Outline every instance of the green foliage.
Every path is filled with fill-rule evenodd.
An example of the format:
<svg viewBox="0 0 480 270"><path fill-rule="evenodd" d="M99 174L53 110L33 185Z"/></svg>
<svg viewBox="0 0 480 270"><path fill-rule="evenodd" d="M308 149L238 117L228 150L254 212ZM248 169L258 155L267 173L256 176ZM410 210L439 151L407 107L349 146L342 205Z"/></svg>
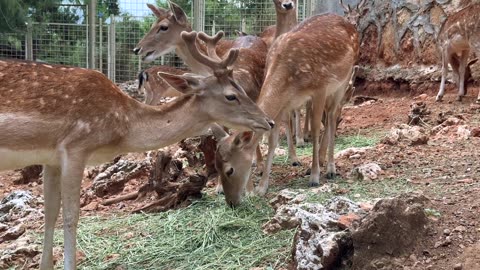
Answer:
<svg viewBox="0 0 480 270"><path fill-rule="evenodd" d="M262 231L262 225L273 215L273 211L264 198L251 198L235 210L227 207L223 197L215 196L202 199L185 208L152 215L129 215L105 218L95 217L84 218L79 222L78 237L78 248L85 253L86 260L78 266L82 269L114 269L118 268L137 269L247 269L254 267L264 266L276 269L285 267L289 260L291 244L294 231L282 231L273 235L265 235ZM61 230L57 230L57 246L62 238Z"/></svg>

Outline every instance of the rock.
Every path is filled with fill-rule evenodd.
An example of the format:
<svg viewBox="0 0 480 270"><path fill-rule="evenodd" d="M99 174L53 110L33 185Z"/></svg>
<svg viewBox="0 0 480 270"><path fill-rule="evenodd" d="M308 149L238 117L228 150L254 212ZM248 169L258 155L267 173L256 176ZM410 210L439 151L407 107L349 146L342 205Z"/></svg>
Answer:
<svg viewBox="0 0 480 270"><path fill-rule="evenodd" d="M2 243L8 241L14 240L18 238L25 233L25 226L22 224L20 224L16 226L9 229L4 233L0 236L0 243Z"/></svg>
<svg viewBox="0 0 480 270"><path fill-rule="evenodd" d="M360 217L357 215L353 213L348 213L350 214L340 216L338 220L339 226L342 230L343 229L351 228L353 223L360 220Z"/></svg>
<svg viewBox="0 0 480 270"><path fill-rule="evenodd" d="M27 266L24 268L18 268L21 269L38 269L38 264L34 260L35 256L40 254L41 247L40 243L37 243L36 240L29 237L24 236L9 244L5 248L0 251L0 269L11 269L13 266L16 270L19 265Z"/></svg>
<svg viewBox="0 0 480 270"><path fill-rule="evenodd" d="M463 269L463 265L460 263L456 264L455 264L453 268L455 270L462 270Z"/></svg>
<svg viewBox="0 0 480 270"><path fill-rule="evenodd" d="M453 232L462 232L462 233L466 231L467 230L465 226L456 226L458 227L454 228Z"/></svg>
<svg viewBox="0 0 480 270"><path fill-rule="evenodd" d="M87 211L92 211L96 210L99 204L98 202L94 201L91 202L87 205L83 207L82 206L82 210Z"/></svg>
<svg viewBox="0 0 480 270"><path fill-rule="evenodd" d="M405 199L396 198L378 200L374 207L364 219L362 219L358 228L352 232L352 236L355 253L353 259L353 264L352 269L377 269L372 267L372 263L380 261L387 263L391 262L393 257L398 257L411 251L412 247L425 235L428 219L424 211L424 205L416 203L408 204ZM390 269L393 267L385 266L384 269Z"/></svg>
<svg viewBox="0 0 480 270"><path fill-rule="evenodd" d="M465 140L469 139L471 135L471 131L470 131L468 126L466 125L460 125L459 127L458 125L457 131L456 133L459 139L461 139Z"/></svg>
<svg viewBox="0 0 480 270"><path fill-rule="evenodd" d="M476 244L466 249L463 253L462 258L463 266L462 270L476 270L480 269L480 252L479 254L480 246L480 242L477 242Z"/></svg>
<svg viewBox="0 0 480 270"><path fill-rule="evenodd" d="M422 102L415 102L410 105L410 111L408 115L408 125L413 125L426 126L426 123L430 121L426 118L432 113L427 108L427 106L425 102L421 101Z"/></svg>
<svg viewBox="0 0 480 270"><path fill-rule="evenodd" d="M124 159L120 159L116 162L108 167L103 171L98 174L94 179L91 188L94 194L98 197L104 197L108 195L116 194L122 191L125 185L128 181L141 175L146 174L151 166L151 160L148 158L142 161L133 161Z"/></svg>
<svg viewBox="0 0 480 270"><path fill-rule="evenodd" d="M33 182L38 181L41 175L43 168L41 165L33 165L24 168L20 170L21 176L21 178L14 180L14 184L18 185L23 184L27 184Z"/></svg>
<svg viewBox="0 0 480 270"><path fill-rule="evenodd" d="M425 101L428 97L428 95L426 94L422 94L413 98L415 100Z"/></svg>
<svg viewBox="0 0 480 270"><path fill-rule="evenodd" d="M323 206L319 204L304 203L298 204L287 204L281 205L277 210L275 215L270 221L263 225L263 229L265 233L274 233L280 230L298 227L298 230L294 238L294 242L292 251L294 264L296 269L330 269L342 260L351 257L353 250L349 231L343 231L348 227L344 221L350 221L358 220L367 213L361 209L359 205L348 199L341 197L334 197ZM283 196L287 193L289 198L297 195L285 192Z"/></svg>
<svg viewBox="0 0 480 270"><path fill-rule="evenodd" d="M447 236L451 234L451 231L448 229L446 229L443 231L444 235L448 235Z"/></svg>
<svg viewBox="0 0 480 270"><path fill-rule="evenodd" d="M43 217L42 211L38 209L37 205L40 203L39 199L34 197L30 192L21 190L17 190L12 192L0 201L0 222L8 222L25 218L36 219Z"/></svg>
<svg viewBox="0 0 480 270"><path fill-rule="evenodd" d="M406 142L407 144L412 146L426 144L428 143L429 137L425 128L418 126L410 126L403 124L397 127L392 129L386 136L382 141L382 143L391 145L395 145L401 142Z"/></svg>
<svg viewBox="0 0 480 270"><path fill-rule="evenodd" d="M378 164L374 163L367 163L353 169L352 174L353 177L357 180L374 180L378 178L378 175L382 170Z"/></svg>
<svg viewBox="0 0 480 270"><path fill-rule="evenodd" d="M302 202L306 199L306 195L304 194L300 194L299 192L290 190L289 189L285 189L280 191L277 195L277 196L270 200L270 205L274 208L272 209L277 210L280 206L288 204L298 204Z"/></svg>
<svg viewBox="0 0 480 270"><path fill-rule="evenodd" d="M480 127L475 127L477 128L473 128L471 131L471 136L474 137L480 137Z"/></svg>
<svg viewBox="0 0 480 270"><path fill-rule="evenodd" d="M348 148L339 152L336 154L335 155L335 159L340 159L346 157L347 157L350 159L359 158L362 156L364 156L367 151L372 149L372 147L361 147L359 148L355 147L351 147L353 148Z"/></svg>

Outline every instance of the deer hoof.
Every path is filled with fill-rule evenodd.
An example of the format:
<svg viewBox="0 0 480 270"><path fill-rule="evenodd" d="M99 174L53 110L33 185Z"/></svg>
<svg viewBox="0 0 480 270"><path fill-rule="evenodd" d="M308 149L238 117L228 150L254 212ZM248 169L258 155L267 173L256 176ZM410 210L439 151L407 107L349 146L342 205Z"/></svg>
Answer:
<svg viewBox="0 0 480 270"><path fill-rule="evenodd" d="M436 102L442 102L443 96L437 96L436 98Z"/></svg>
<svg viewBox="0 0 480 270"><path fill-rule="evenodd" d="M320 184L316 182L309 182L308 186L311 187L318 187Z"/></svg>
<svg viewBox="0 0 480 270"><path fill-rule="evenodd" d="M293 163L292 161L292 166L297 167L301 166L301 163L298 161L294 161Z"/></svg>
<svg viewBox="0 0 480 270"><path fill-rule="evenodd" d="M461 102L462 100L462 96L457 96L456 101Z"/></svg>
<svg viewBox="0 0 480 270"><path fill-rule="evenodd" d="M336 175L335 173L331 172L330 172L326 174L327 179L328 179L332 180L335 179Z"/></svg>

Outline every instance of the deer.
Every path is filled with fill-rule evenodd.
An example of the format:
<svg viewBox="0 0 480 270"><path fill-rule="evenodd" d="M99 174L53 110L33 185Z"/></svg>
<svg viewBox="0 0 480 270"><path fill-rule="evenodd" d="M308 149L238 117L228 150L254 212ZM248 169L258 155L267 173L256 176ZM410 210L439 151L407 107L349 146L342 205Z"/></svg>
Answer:
<svg viewBox="0 0 480 270"><path fill-rule="evenodd" d="M42 270L53 269L53 234L61 203L63 208L64 250L64 269L76 269L76 229L78 225L81 183L85 166L103 163L120 154L131 152L142 152L167 146L188 137L201 134L213 123L258 132L269 131L275 123L246 95L244 90L233 80L231 67L238 56L238 50L233 49L219 62L199 52L195 46L196 32L181 34L192 56L212 70L213 75L206 76L188 73L180 75L159 72L158 75L183 95L168 103L160 106L151 106L140 102L128 96L100 72L81 68L43 64L32 62L0 61L0 142L0 171L19 168L34 164L43 164L45 221L43 249L40 266Z"/></svg>
<svg viewBox="0 0 480 270"><path fill-rule="evenodd" d="M470 66L479 60L477 59L467 62L471 51L475 52L478 57L480 54L480 4L472 4L447 18L441 27L437 37L437 43L441 52L442 74L440 88L435 100L438 102L442 101L445 91L446 78L448 74L448 65L451 64L454 75L454 80L458 87L458 94L456 100L460 102L466 93L468 80L471 75ZM480 91L476 103L480 104Z"/></svg>
<svg viewBox="0 0 480 270"><path fill-rule="evenodd" d="M138 89L139 91L143 90L145 94L145 103L149 105L159 105L161 99L167 97L179 97L182 93L178 91L159 76L158 73L166 73L178 75L182 75L189 72L188 70L184 70L167 66L154 66L142 71L138 75Z"/></svg>
<svg viewBox="0 0 480 270"><path fill-rule="evenodd" d="M141 39L133 50L134 53L141 56L144 62L149 62L153 61L160 56L175 50L176 54L181 58L193 72L204 75L208 75L211 71L208 69L191 55L180 35L182 31L190 32L192 29L188 21L187 16L181 7L169 0L170 8L165 9L149 4L147 6L157 18L148 33ZM242 36L233 41L229 41L221 40L221 37L216 37L215 44L215 53L222 56L233 48L238 49L239 53L237 60L232 67L234 77L252 100L257 101L264 78L264 72L266 57L268 49L262 39L258 37L246 36ZM205 52L207 49L205 43L197 43L198 48ZM256 152L258 161L262 159L259 147ZM221 193L221 186L216 189Z"/></svg>
<svg viewBox="0 0 480 270"><path fill-rule="evenodd" d="M304 103L308 100L312 100L312 109L313 155L309 185L318 186L320 182L319 150L319 139L323 115L326 114L326 135L322 138L328 143L327 166L327 178L335 178L336 170L333 157L334 151L334 138L336 126L336 114L348 88L354 72L354 65L358 59L359 53L359 35L355 27L344 18L333 14L324 14L310 17L277 39L268 53L266 77L257 104L266 114L278 123L287 116L290 111ZM217 150L215 163L221 178L227 204L231 206L237 206L241 201L245 190L250 194L253 190L253 183L250 178L250 167L253 151L264 133L237 132L231 135L225 133L216 135L220 138ZM258 195L263 196L267 192L269 178L273 157L273 151L269 151L266 164L260 182L254 191ZM278 142L279 124L270 131L269 140L269 149L275 149Z"/></svg>
<svg viewBox="0 0 480 270"><path fill-rule="evenodd" d="M344 10L344 17L351 23L356 26L358 26L361 17L367 0L363 0L359 1L357 5L353 7L349 4L345 4L344 5L343 0L338 1Z"/></svg>

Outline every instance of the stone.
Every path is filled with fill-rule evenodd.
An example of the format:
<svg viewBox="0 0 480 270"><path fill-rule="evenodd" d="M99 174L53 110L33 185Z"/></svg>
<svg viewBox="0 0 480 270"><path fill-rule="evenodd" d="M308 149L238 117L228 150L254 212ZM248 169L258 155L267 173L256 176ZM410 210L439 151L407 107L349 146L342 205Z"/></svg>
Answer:
<svg viewBox="0 0 480 270"><path fill-rule="evenodd" d="M471 136L474 137L480 137L480 127L476 127L476 128L471 129Z"/></svg>
<svg viewBox="0 0 480 270"><path fill-rule="evenodd" d="M444 235L448 235L446 236L450 235L451 231L452 230L446 229L443 231Z"/></svg>
<svg viewBox="0 0 480 270"><path fill-rule="evenodd" d="M26 229L24 225L22 224L20 224L16 226L9 229L0 236L0 243L2 243L8 241L14 240L18 238L25 233Z"/></svg>
<svg viewBox="0 0 480 270"><path fill-rule="evenodd" d="M456 264L455 264L453 268L455 270L462 270L463 269L463 265L460 263Z"/></svg>
<svg viewBox="0 0 480 270"><path fill-rule="evenodd" d="M379 173L383 172L381 168L378 164L374 163L368 163L359 166L353 169L352 174L353 177L357 180L374 180L378 178Z"/></svg>
<svg viewBox="0 0 480 270"><path fill-rule="evenodd" d="M353 258L353 264L352 269L370 269L371 262L381 261L390 263L392 258L401 256L405 254L411 254L412 250L416 242L426 235L426 227L428 219L424 211L424 205L419 203L407 203L407 200L400 197L395 198L381 199L374 206L367 216L362 219L359 226L352 233L353 244L355 252ZM385 266L385 270L393 267Z"/></svg>
<svg viewBox="0 0 480 270"><path fill-rule="evenodd" d="M402 124L397 127L392 129L381 142L385 144L394 145L399 143L404 142L411 146L427 144L429 140L429 136L427 131L425 128L418 126L411 126L404 124Z"/></svg>

